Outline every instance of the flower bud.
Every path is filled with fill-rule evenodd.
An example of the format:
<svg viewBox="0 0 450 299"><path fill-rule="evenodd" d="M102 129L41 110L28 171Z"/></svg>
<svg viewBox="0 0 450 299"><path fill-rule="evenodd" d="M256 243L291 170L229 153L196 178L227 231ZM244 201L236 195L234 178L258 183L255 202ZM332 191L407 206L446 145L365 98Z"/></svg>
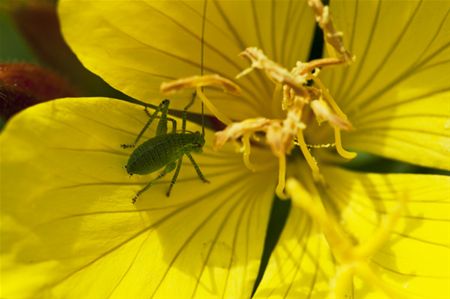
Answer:
<svg viewBox="0 0 450 299"><path fill-rule="evenodd" d="M13 63L11 64L0 64L0 116L6 120L19 111L37 103L57 98L76 96L76 91L62 78L51 71L35 65L23 63Z"/></svg>

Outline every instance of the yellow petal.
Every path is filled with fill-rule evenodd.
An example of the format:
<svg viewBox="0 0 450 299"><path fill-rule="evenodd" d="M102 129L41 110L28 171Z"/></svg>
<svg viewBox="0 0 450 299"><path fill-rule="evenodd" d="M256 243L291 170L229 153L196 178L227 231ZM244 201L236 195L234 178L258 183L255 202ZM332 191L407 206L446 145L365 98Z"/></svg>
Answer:
<svg viewBox="0 0 450 299"><path fill-rule="evenodd" d="M434 175L396 174L387 175L355 173L336 168L322 167L327 186L323 190L321 199L329 214L336 216L338 210L340 223L356 242L362 244L373 237L375 231L386 214L397 207L401 196L407 196L407 210L393 231L388 241L370 260L370 265L378 276L387 284L412 298L446 298L450 276L450 224L450 212L448 208L450 188L450 177ZM330 298L330 285L335 277L337 264L320 230L304 211L293 207L282 235L272 255L262 281L254 298ZM348 295L354 294L352 298L386 298L385 294L359 278L355 278Z"/></svg>
<svg viewBox="0 0 450 299"><path fill-rule="evenodd" d="M250 0L240 1L94 1L82 1L62 0L59 5L59 12L63 33L67 41L84 65L114 87L135 98L149 102L158 103L161 98L159 87L162 82L202 73L202 30L204 5L206 4L203 59L205 74L215 73L232 80L239 73L248 67L248 62L237 55L247 47L254 46L261 48L273 59L288 66L294 66L297 60L304 60L308 54L314 23L312 15L305 1L264 1L256 3ZM243 97L237 97L210 90L205 91L218 107L228 113L229 117L237 120L262 115L270 115L273 86L262 73L243 78L237 82L243 88ZM186 93L174 96L173 107L179 109L186 105L189 97ZM198 102L193 110L200 111Z"/></svg>
<svg viewBox="0 0 450 299"><path fill-rule="evenodd" d="M450 22L450 1L332 1L331 8L337 27L344 32L344 39L351 52L357 57L355 63L348 68L337 68L323 71L324 79L342 109L346 113L356 130L344 135L344 145L360 150L426 166L450 169L450 135L450 111L449 98L450 82L447 77L450 72L450 46L449 42Z"/></svg>
<svg viewBox="0 0 450 299"><path fill-rule="evenodd" d="M326 298L329 293L329 284L334 274L335 268L328 245L317 224L312 222L307 213L293 205L281 236L270 258L262 280L256 291L254 298L314 298L321 299Z"/></svg>
<svg viewBox="0 0 450 299"><path fill-rule="evenodd" d="M389 104L370 115L354 123L357 129L344 137L344 144L348 147L419 165L450 170L450 92L443 92L410 102L403 105Z"/></svg>
<svg viewBox="0 0 450 299"><path fill-rule="evenodd" d="M148 118L140 106L109 99L96 98L92 99L63 99L30 108L11 120L1 135L2 211L1 221L2 279L2 297L7 298L140 298L209 297L249 298L257 273L276 180L276 163L269 152L254 150L252 156L265 170L253 174L244 167L241 156L229 147L214 153L211 148L213 133L208 131L204 153L193 155L210 184L203 184L186 158L170 197L165 196L171 174L142 194L135 206L131 202L132 197L156 174L129 177L124 168L131 151L122 149L119 144L132 142ZM198 131L198 126L188 122L188 130ZM146 139L154 135L153 129L146 134Z"/></svg>

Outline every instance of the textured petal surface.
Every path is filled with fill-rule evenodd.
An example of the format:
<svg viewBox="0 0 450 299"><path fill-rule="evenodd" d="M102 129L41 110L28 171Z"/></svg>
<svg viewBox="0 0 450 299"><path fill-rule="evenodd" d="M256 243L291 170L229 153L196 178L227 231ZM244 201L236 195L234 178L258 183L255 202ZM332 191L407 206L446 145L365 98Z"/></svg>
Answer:
<svg viewBox="0 0 450 299"><path fill-rule="evenodd" d="M431 175L421 175L399 174L387 175L355 173L335 168L323 169L328 186L322 194L322 201L330 214L340 213L341 223L349 234L362 244L371 238L385 215L397 207L401 196L407 196L407 210L393 231L389 240L371 259L370 263L377 275L390 285L394 286L412 298L448 298L450 291L448 281L450 277L450 213L449 207L450 177ZM329 285L335 274L335 263L327 243L316 226L303 211L293 208L281 238L271 258L266 272L255 298L326 298L329 294ZM366 282L354 278L353 288L350 292L351 298L386 298L383 294L376 290Z"/></svg>
<svg viewBox="0 0 450 299"><path fill-rule="evenodd" d="M167 298L214 298L218 297L249 298L258 269L276 180L276 164L269 153L255 149L253 157L264 169L252 174L243 165L241 156L229 147L220 152L213 152L210 147L213 132L207 132L208 139L203 153L193 155L210 184L204 184L198 178L191 164L185 159L178 181L169 197L165 196L171 173L142 195L134 206L131 202L132 197L156 174L128 176L124 168L131 151L121 149L120 144L132 142L148 118L140 106L109 99L63 99L33 107L18 115L10 122L1 136L2 178L1 190L2 204L2 298ZM188 123L188 129L195 131L200 129L196 126ZM146 138L153 136L153 130L148 131Z"/></svg>
<svg viewBox="0 0 450 299"><path fill-rule="evenodd" d="M355 131L346 135L345 144L356 149L421 165L446 169L450 169L450 81L448 77L450 70L450 1L332 1L331 8L338 29L344 32L344 39L350 50L357 57L355 62L351 67L322 71L332 93L355 127Z"/></svg>
<svg viewBox="0 0 450 299"><path fill-rule="evenodd" d="M134 1L62 0L59 9L63 33L68 43L86 67L97 74L114 87L137 99L159 102L160 97L159 88L161 82L201 74L202 54L202 23L206 3L204 42L204 74L216 73L230 79L249 66L249 62L238 57L239 53L249 46L257 46L264 50L268 56L289 67L293 67L297 60L304 60L308 54L314 22L312 14L305 1L181 1ZM255 116L272 114L272 99L273 85L260 72L243 78L238 81L243 90L242 97L233 97L207 89L207 93L218 107L235 120ZM181 108L186 104L186 93L172 96L179 100L174 103L174 107Z"/></svg>

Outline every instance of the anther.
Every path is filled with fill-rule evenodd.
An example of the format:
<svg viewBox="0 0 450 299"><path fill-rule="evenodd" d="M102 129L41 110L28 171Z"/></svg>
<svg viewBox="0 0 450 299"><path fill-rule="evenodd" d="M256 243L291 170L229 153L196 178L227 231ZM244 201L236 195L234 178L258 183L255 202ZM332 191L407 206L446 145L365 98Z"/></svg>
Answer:
<svg viewBox="0 0 450 299"><path fill-rule="evenodd" d="M245 133L242 138L243 147L242 145L243 159L244 163L247 168L254 172L256 169L254 165L250 162L250 158L251 148L250 139L251 133Z"/></svg>
<svg viewBox="0 0 450 299"><path fill-rule="evenodd" d="M162 82L160 89L163 94L169 94L174 93L182 89L190 88L205 87L219 87L223 89L223 91L238 96L241 94L241 90L239 86L235 83L230 80L220 76L221 75L214 74L210 75L196 76L187 77L179 79L169 82Z"/></svg>

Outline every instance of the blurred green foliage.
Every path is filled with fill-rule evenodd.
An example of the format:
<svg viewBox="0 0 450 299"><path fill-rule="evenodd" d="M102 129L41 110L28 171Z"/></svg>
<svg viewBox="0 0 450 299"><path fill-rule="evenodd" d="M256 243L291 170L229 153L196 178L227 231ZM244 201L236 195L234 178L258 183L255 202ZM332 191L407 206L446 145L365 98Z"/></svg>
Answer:
<svg viewBox="0 0 450 299"><path fill-rule="evenodd" d="M39 63L38 59L34 55L32 51L29 47L27 42L20 33L17 29L13 20L10 14L5 10L0 10L0 62L22 62Z"/></svg>

